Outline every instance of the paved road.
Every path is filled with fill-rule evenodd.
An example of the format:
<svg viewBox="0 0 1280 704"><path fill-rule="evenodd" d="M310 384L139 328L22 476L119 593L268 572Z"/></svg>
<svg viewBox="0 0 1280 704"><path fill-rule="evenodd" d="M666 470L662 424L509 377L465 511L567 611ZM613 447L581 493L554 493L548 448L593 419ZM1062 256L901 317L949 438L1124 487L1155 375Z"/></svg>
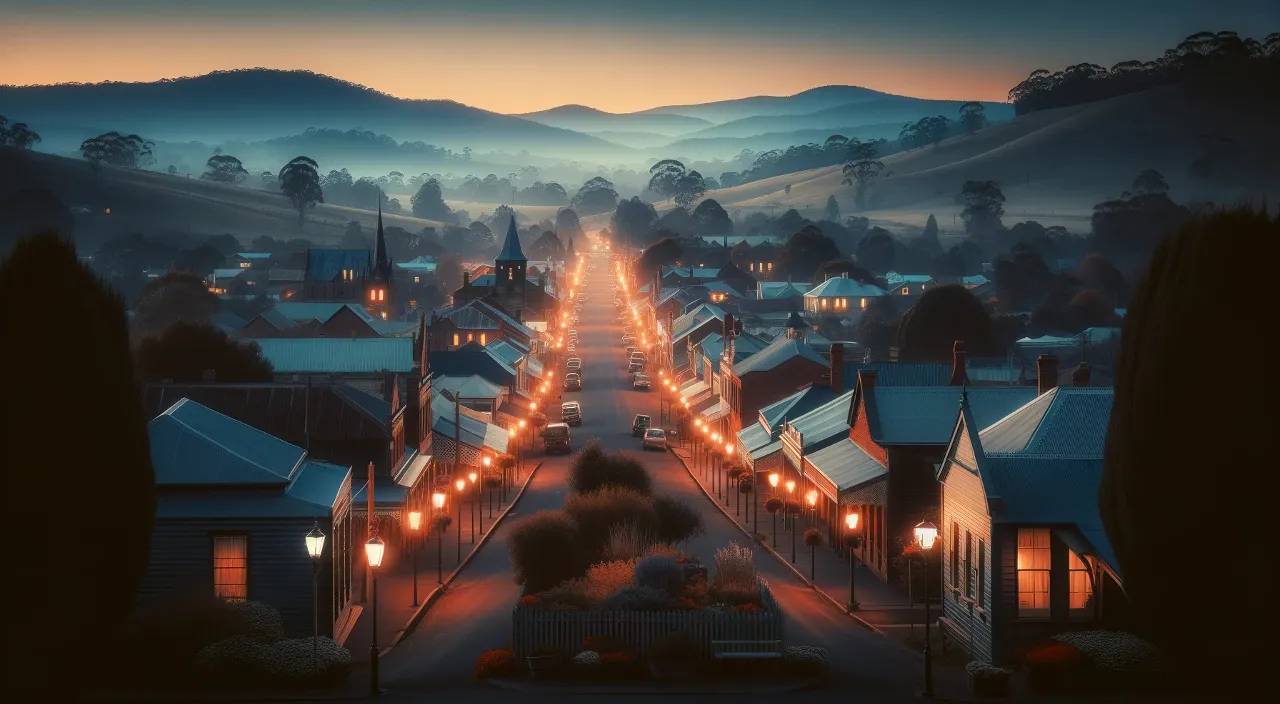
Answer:
<svg viewBox="0 0 1280 704"><path fill-rule="evenodd" d="M483 650L508 643L511 611L520 595L512 579L506 542L511 523L505 521L409 638L382 660L382 678L390 690L405 693L444 689L477 689L490 699L503 693L477 685L472 674L475 657ZM758 551L757 568L769 582L787 617L787 643L821 645L830 651L837 671L835 687L855 686L860 693L884 702L910 696L922 676L919 656L865 630L816 595L782 565ZM577 328L580 336L579 353L584 365L584 391L564 396L582 402L584 424L574 430L574 447L595 436L609 449L639 450L639 441L629 434L631 418L638 412L657 416L658 394L632 391L626 374L620 328L610 297L611 266L604 255L595 255L595 265L587 280L586 302ZM710 503L671 453L638 453L654 475L656 491L677 496L702 509L708 532L684 548L711 565L715 551L733 541L746 544L747 538ZM568 456L547 457L512 516L561 507L564 499ZM511 692L511 697L529 701L531 695Z"/></svg>

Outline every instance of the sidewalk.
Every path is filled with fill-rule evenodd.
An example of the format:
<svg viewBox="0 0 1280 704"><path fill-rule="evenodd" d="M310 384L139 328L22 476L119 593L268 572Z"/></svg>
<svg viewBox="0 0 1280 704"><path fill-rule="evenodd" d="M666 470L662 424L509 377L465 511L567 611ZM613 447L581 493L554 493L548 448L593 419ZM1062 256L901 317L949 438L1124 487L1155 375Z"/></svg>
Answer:
<svg viewBox="0 0 1280 704"><path fill-rule="evenodd" d="M507 493L507 501L501 502L497 491L493 492L492 509L487 491L481 504L463 503L460 524L456 509L451 515L453 522L439 537L434 530L422 539L417 549L417 604L414 603L414 576L412 559L402 559L397 566L378 576L377 646L383 654L405 637L433 602L484 543L486 538L523 494L541 464L541 457L531 462L520 483ZM371 601L360 602L366 572L358 558L352 582L353 608L358 610L356 622L343 644L351 652L354 663L369 663L372 642L371 584L367 594ZM473 525L472 508L478 510ZM388 545L388 550L402 548Z"/></svg>

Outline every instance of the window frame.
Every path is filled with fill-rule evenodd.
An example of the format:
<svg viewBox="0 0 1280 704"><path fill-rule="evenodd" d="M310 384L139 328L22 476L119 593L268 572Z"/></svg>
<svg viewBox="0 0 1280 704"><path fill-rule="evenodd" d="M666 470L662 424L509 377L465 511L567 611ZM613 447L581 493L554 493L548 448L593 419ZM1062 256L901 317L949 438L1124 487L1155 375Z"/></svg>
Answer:
<svg viewBox="0 0 1280 704"><path fill-rule="evenodd" d="M986 609L985 595L986 577L985 573L986 569L986 542L979 536L978 543L977 587L977 606L981 609Z"/></svg>
<svg viewBox="0 0 1280 704"><path fill-rule="evenodd" d="M1052 533L1051 528L1032 527L1018 527L1015 545L1015 569L1017 604L1016 616L1020 620L1049 620L1052 615ZM1030 577L1038 576L1037 582L1043 579L1043 589L1031 587L1024 590L1024 572ZM1028 558L1031 565L1024 567L1023 550L1036 551L1029 554ZM1030 535L1030 544L1025 547L1021 544L1024 531ZM1043 594L1044 606L1035 606L1035 596ZM1044 547L1037 546L1035 538L1042 535L1046 538ZM1024 606L1024 592L1032 597L1032 606ZM1038 557L1043 557L1045 566L1033 566Z"/></svg>
<svg viewBox="0 0 1280 704"><path fill-rule="evenodd" d="M974 598L974 593L975 581L972 574L973 564L973 540L971 532L965 529L964 577L964 594L966 598L972 601Z"/></svg>
<svg viewBox="0 0 1280 704"><path fill-rule="evenodd" d="M1067 555L1068 612L1073 620L1091 620L1093 616L1093 609L1090 605L1090 596L1096 599L1095 592L1095 571L1084 558L1068 548ZM1085 588L1082 592L1075 589L1073 577L1078 574L1082 574ZM1086 594L1081 606L1077 607L1072 605L1072 597L1078 594ZM1079 564L1078 568L1073 565L1073 560Z"/></svg>
<svg viewBox="0 0 1280 704"><path fill-rule="evenodd" d="M216 531L209 534L211 581L212 592L215 597L229 602L234 601L248 601L250 597L250 573L252 549L251 544L251 537L249 533L236 531ZM234 539L243 538L244 549L243 566L244 580L243 586L244 592L244 597L227 597L219 594L217 544L220 539ZM234 567L225 569L239 569Z"/></svg>
<svg viewBox="0 0 1280 704"><path fill-rule="evenodd" d="M958 600L960 593L960 567L959 563L960 531L960 527L958 521L952 521L952 531L951 529L950 560L951 587Z"/></svg>

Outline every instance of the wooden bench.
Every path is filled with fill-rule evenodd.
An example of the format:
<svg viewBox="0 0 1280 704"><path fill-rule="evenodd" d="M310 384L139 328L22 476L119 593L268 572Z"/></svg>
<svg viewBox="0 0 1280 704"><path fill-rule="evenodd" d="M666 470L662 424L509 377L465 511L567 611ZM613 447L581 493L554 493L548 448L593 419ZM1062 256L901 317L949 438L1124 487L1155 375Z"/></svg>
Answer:
<svg viewBox="0 0 1280 704"><path fill-rule="evenodd" d="M730 660L769 660L775 669L782 658L783 642L775 640L763 641L712 641L713 658L721 668L724 662Z"/></svg>

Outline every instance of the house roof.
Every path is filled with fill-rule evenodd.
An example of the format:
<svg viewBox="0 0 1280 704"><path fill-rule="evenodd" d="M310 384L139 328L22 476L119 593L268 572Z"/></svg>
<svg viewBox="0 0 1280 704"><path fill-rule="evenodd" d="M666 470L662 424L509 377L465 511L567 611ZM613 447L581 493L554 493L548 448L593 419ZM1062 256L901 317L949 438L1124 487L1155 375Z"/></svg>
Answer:
<svg viewBox="0 0 1280 704"><path fill-rule="evenodd" d="M801 297L812 288L812 284L800 282L768 282L760 281L758 285L758 294L760 299L767 300Z"/></svg>
<svg viewBox="0 0 1280 704"><path fill-rule="evenodd" d="M886 290L871 284L861 284L857 280L844 277L835 277L821 283L804 294L806 298L815 297L873 297L886 295Z"/></svg>
<svg viewBox="0 0 1280 704"><path fill-rule="evenodd" d="M757 423L749 425L741 430L737 433L738 443L740 447L749 452L763 447L774 441L771 432L761 425Z"/></svg>
<svg viewBox="0 0 1280 704"><path fill-rule="evenodd" d="M689 400L691 404L697 403L702 395L711 392L710 386L700 377L696 377L680 385L679 390L679 394Z"/></svg>
<svg viewBox="0 0 1280 704"><path fill-rule="evenodd" d="M712 293L720 293L740 298L744 295L728 284L722 281L709 281L701 284L701 287Z"/></svg>
<svg viewBox="0 0 1280 704"><path fill-rule="evenodd" d="M673 341L680 340L692 331L712 320L724 321L725 312L716 306L706 303L702 303L688 312L676 318L672 323Z"/></svg>
<svg viewBox="0 0 1280 704"><path fill-rule="evenodd" d="M769 343L754 335L748 334L744 334L734 337L734 364L738 363L767 347ZM713 332L704 337L699 343L704 353L712 362L713 370L719 372L720 362L723 357L724 339L722 334Z"/></svg>
<svg viewBox="0 0 1280 704"><path fill-rule="evenodd" d="M271 254L267 252L237 252L236 256L249 260L267 260L271 258Z"/></svg>
<svg viewBox="0 0 1280 704"><path fill-rule="evenodd" d="M477 306L466 305L442 314L441 318L447 320L458 328L468 330L500 330L499 322Z"/></svg>
<svg viewBox="0 0 1280 704"><path fill-rule="evenodd" d="M412 336L416 333L418 326L418 321L385 320L379 320L375 319L367 322L378 334L385 337L406 336Z"/></svg>
<svg viewBox="0 0 1280 704"><path fill-rule="evenodd" d="M522 251L519 239L514 216L510 220L507 230L504 243L502 248L495 260L496 262L519 261L528 261Z"/></svg>
<svg viewBox="0 0 1280 704"><path fill-rule="evenodd" d="M439 375L462 376L479 375L500 386L507 386L515 383L517 376L516 370L504 361L493 351L473 341L453 350L433 351L430 356L431 371Z"/></svg>
<svg viewBox="0 0 1280 704"><path fill-rule="evenodd" d="M157 486L285 486L304 459L304 450L188 399L182 399L148 423L148 433Z"/></svg>
<svg viewBox="0 0 1280 704"><path fill-rule="evenodd" d="M225 332L229 332L238 330L246 325L247 321L236 315L225 310L219 310L210 316L210 323L215 327Z"/></svg>
<svg viewBox="0 0 1280 704"><path fill-rule="evenodd" d="M476 299L467 303L468 306L476 306L488 314L495 317L501 322L514 329L515 332L522 335L527 338L532 338L534 333L532 329L520 322L498 307L486 301L480 299Z"/></svg>
<svg viewBox="0 0 1280 704"><path fill-rule="evenodd" d="M934 280L933 275L923 274L904 274L892 271L885 274L886 283L893 285L899 285L905 283L927 283Z"/></svg>
<svg viewBox="0 0 1280 704"><path fill-rule="evenodd" d="M370 323L374 318L362 305L342 302L279 302L274 306L273 310L294 321L304 321L314 319L326 321L343 308L349 308L363 320Z"/></svg>
<svg viewBox="0 0 1280 704"><path fill-rule="evenodd" d="M271 283L301 282L305 280L305 270L301 269L289 269L278 267L274 267L268 271L268 278Z"/></svg>
<svg viewBox="0 0 1280 704"><path fill-rule="evenodd" d="M255 320L260 319L279 331L283 331L291 328L297 325L298 321L287 316L274 308L263 312L256 316Z"/></svg>
<svg viewBox="0 0 1280 704"><path fill-rule="evenodd" d="M322 338L262 338L252 339L261 347L263 356L272 366L276 373L363 373L383 372L408 373L414 369L413 342L412 337Z"/></svg>
<svg viewBox="0 0 1280 704"><path fill-rule="evenodd" d="M396 263L396 267L402 269L414 272L430 273L435 271L437 267L437 261L432 257L424 255L409 261Z"/></svg>
<svg viewBox="0 0 1280 704"><path fill-rule="evenodd" d="M778 428L785 418L796 419L823 405L827 404L838 395L827 386L819 385L809 385L793 394L760 410L760 417L772 428Z"/></svg>
<svg viewBox="0 0 1280 704"><path fill-rule="evenodd" d="M801 339L783 336L775 339L760 351L747 357L741 364L735 364L734 371L735 375L741 378L748 374L756 372L767 372L792 359L798 357L807 359L823 367L829 368L829 363Z"/></svg>
<svg viewBox="0 0 1280 704"><path fill-rule="evenodd" d="M1037 389L1029 386L987 387L938 386L922 387L905 386L880 388L877 384L862 402L866 404L871 436L880 445L947 445L951 439L958 418L962 394L966 394L978 429L995 423L1036 397Z"/></svg>
<svg viewBox="0 0 1280 704"><path fill-rule="evenodd" d="M212 274L215 279L228 279L238 277L249 269L238 268L217 268L213 270Z"/></svg>
<svg viewBox="0 0 1280 704"><path fill-rule="evenodd" d="M431 405L433 414L432 428L434 432L450 439L454 438L456 430L460 430L459 438L464 445L477 448L486 447L505 454L507 450L508 432L501 427L471 417L465 413L459 414L459 425L455 427L453 401L445 397L433 388L433 401Z"/></svg>
<svg viewBox="0 0 1280 704"><path fill-rule="evenodd" d="M502 396L503 392L502 388L478 375L473 375L466 377L451 376L433 377L432 388L446 394L450 400L455 397L465 399L496 399Z"/></svg>
<svg viewBox="0 0 1280 704"><path fill-rule="evenodd" d="M486 347L494 355L511 367L515 367L526 354L504 340L500 339L496 339L489 342Z"/></svg>
<svg viewBox="0 0 1280 704"><path fill-rule="evenodd" d="M855 443L847 437L806 457L816 469L833 482L839 492L850 491L888 475L888 469L865 452Z"/></svg>
<svg viewBox="0 0 1280 704"><path fill-rule="evenodd" d="M698 413L706 422L716 421L729 415L732 409L728 402L722 397L714 396L710 398L715 402L704 408L699 410Z"/></svg>
<svg viewBox="0 0 1280 704"><path fill-rule="evenodd" d="M857 378L859 371L876 371L876 387L893 386L944 386L949 384L954 365L947 363L919 362L846 362L844 366L844 378L851 381Z"/></svg>
<svg viewBox="0 0 1280 704"><path fill-rule="evenodd" d="M1097 387L1066 387L1058 386L1032 400L991 425L983 426L980 435L985 454L989 457L1011 454L1102 459L1114 393L1113 388Z"/></svg>
<svg viewBox="0 0 1280 704"><path fill-rule="evenodd" d="M801 433L806 453L812 448L826 447L831 439L840 435L847 435L849 430L847 419L853 391L849 391L821 406L789 422L789 427Z"/></svg>
<svg viewBox="0 0 1280 704"><path fill-rule="evenodd" d="M345 269L357 272L356 276L365 276L371 273L372 269L371 253L366 249L344 249L312 248L307 250L306 281L325 282L336 280Z"/></svg>

